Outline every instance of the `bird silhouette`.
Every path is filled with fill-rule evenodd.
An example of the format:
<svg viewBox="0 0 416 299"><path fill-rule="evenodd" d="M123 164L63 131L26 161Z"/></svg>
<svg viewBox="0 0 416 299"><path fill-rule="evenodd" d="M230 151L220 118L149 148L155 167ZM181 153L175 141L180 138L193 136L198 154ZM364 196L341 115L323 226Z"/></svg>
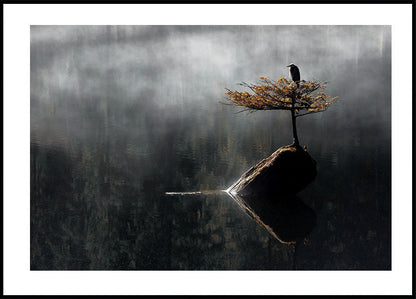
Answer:
<svg viewBox="0 0 416 299"><path fill-rule="evenodd" d="M298 87L299 85L300 77L300 73L299 68L294 64L292 63L290 64L285 67L289 67L289 72L292 79L297 85Z"/></svg>

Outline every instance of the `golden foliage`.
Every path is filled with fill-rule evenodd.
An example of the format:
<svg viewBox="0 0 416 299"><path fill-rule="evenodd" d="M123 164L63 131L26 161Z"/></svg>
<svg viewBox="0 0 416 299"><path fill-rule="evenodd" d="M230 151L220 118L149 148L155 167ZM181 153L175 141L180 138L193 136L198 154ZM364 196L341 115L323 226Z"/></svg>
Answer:
<svg viewBox="0 0 416 299"><path fill-rule="evenodd" d="M284 77L274 81L266 77L259 77L261 84L253 84L242 82L241 85L249 89L252 92L242 91L233 91L226 89L227 100L231 105L244 107L248 110L295 110L298 116L326 110L338 97L331 97L322 91L316 92L327 87L322 83L315 81L300 81L298 87L294 81L287 81Z"/></svg>

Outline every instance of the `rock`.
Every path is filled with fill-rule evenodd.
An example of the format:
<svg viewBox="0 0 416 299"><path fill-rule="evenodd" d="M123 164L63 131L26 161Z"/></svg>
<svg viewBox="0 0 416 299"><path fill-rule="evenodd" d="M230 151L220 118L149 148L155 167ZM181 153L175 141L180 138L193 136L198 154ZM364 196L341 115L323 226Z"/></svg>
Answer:
<svg viewBox="0 0 416 299"><path fill-rule="evenodd" d="M310 183L315 179L317 173L315 160L303 149L299 146L288 145L280 148L267 158L263 160L243 174L240 179L231 186L227 191L240 196L277 195L293 195L304 189Z"/></svg>

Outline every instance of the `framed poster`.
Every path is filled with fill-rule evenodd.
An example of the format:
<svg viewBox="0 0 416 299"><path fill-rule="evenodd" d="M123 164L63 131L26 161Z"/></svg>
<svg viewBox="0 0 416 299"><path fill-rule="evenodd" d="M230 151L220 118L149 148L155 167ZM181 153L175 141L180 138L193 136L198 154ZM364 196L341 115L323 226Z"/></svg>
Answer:
<svg viewBox="0 0 416 299"><path fill-rule="evenodd" d="M5 10L5 169L9 175L5 181L5 284L10 294L213 294L401 294L410 292L411 242L400 235L412 235L410 179L410 174L411 109L397 111L396 107L411 106L411 72L406 60L411 58L410 5L6 5ZM25 290L18 287L18 277L26 282ZM239 106L257 113L239 113ZM296 151L300 156L282 158Z"/></svg>

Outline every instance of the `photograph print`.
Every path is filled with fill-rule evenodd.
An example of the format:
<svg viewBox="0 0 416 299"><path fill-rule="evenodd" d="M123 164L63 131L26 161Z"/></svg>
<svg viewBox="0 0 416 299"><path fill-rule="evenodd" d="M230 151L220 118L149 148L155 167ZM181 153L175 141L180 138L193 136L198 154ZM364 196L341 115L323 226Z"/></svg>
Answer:
<svg viewBox="0 0 416 299"><path fill-rule="evenodd" d="M392 27L384 25L132 25L31 25L30 30L30 270L392 270L391 107L391 47Z"/></svg>

